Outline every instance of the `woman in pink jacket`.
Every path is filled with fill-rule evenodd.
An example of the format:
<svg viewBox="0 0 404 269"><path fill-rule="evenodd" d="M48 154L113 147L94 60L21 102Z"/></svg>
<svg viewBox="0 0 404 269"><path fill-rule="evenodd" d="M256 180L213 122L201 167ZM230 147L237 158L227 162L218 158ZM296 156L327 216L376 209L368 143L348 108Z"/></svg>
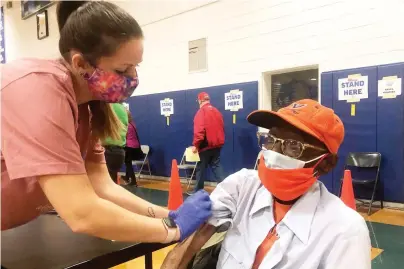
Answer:
<svg viewBox="0 0 404 269"><path fill-rule="evenodd" d="M126 174L126 178L128 185L132 185L137 186L135 174L133 169L132 162L134 160L140 160L144 158L144 154L141 149L139 138L136 127L131 114L128 109L128 129L126 139L125 158Z"/></svg>

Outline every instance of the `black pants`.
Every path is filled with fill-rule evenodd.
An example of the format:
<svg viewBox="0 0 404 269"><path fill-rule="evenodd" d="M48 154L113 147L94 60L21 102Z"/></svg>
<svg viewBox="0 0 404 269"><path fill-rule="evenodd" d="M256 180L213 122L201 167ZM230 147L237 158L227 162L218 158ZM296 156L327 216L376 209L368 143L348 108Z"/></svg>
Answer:
<svg viewBox="0 0 404 269"><path fill-rule="evenodd" d="M125 150L125 156L126 176L126 180L128 180L129 184L132 185L136 185L136 179L132 164L133 159L134 160L143 160L144 158L144 154L141 149L142 148L134 148L126 147Z"/></svg>
<svg viewBox="0 0 404 269"><path fill-rule="evenodd" d="M125 156L125 151L123 147L115 146L105 146L105 157L108 170L110 175L112 179L115 183L118 183L118 173L123 165L124 164Z"/></svg>
<svg viewBox="0 0 404 269"><path fill-rule="evenodd" d="M196 178L197 182L194 191L195 192L199 190L204 188L204 181L206 177L206 172L208 167L210 166L215 177L215 179L218 183L222 181L224 179L223 172L220 162L220 154L221 148L212 148L214 149L209 149L201 152L199 153L200 161L197 165L196 172Z"/></svg>

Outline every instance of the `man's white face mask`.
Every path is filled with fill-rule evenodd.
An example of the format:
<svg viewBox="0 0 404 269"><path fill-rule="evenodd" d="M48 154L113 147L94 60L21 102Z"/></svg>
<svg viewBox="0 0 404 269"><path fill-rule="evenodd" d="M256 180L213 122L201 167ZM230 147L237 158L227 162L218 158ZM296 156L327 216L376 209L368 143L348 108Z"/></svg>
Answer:
<svg viewBox="0 0 404 269"><path fill-rule="evenodd" d="M324 156L325 154L319 156L313 159L308 161L304 161L293 158L279 153L275 151L269 150L265 150L263 151L263 155L265 162L265 164L267 168L278 169L298 169L302 168L308 163L318 160Z"/></svg>

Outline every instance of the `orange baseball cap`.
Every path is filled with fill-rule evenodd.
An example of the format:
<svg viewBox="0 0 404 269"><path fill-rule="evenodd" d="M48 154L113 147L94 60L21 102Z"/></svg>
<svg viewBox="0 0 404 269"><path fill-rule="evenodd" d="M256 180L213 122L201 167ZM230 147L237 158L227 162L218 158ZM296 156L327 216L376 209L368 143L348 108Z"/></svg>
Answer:
<svg viewBox="0 0 404 269"><path fill-rule="evenodd" d="M268 129L278 125L280 119L294 126L304 132L314 137L325 144L325 145L331 153L337 153L338 150L344 138L344 127L342 122L332 109L326 107L311 99L305 99L297 101L286 107L281 109L276 112L267 110L258 110L253 112L248 115L247 119L251 124Z"/></svg>
<svg viewBox="0 0 404 269"><path fill-rule="evenodd" d="M210 100L210 99L209 95L205 92L202 92L198 94L198 100L202 101L209 100Z"/></svg>

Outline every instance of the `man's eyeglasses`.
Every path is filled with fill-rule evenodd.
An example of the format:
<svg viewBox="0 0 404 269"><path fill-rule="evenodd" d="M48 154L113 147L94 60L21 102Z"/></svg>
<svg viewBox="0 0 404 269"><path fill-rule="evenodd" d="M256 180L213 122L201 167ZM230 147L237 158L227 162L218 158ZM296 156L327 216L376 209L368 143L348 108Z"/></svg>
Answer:
<svg viewBox="0 0 404 269"><path fill-rule="evenodd" d="M272 134L266 133L257 132L258 144L261 149L272 150L278 141L281 143L281 149L283 154L296 159L301 157L303 153L306 148L311 148L316 149L321 151L325 151L325 149L298 141L293 139L281 139L274 136Z"/></svg>

